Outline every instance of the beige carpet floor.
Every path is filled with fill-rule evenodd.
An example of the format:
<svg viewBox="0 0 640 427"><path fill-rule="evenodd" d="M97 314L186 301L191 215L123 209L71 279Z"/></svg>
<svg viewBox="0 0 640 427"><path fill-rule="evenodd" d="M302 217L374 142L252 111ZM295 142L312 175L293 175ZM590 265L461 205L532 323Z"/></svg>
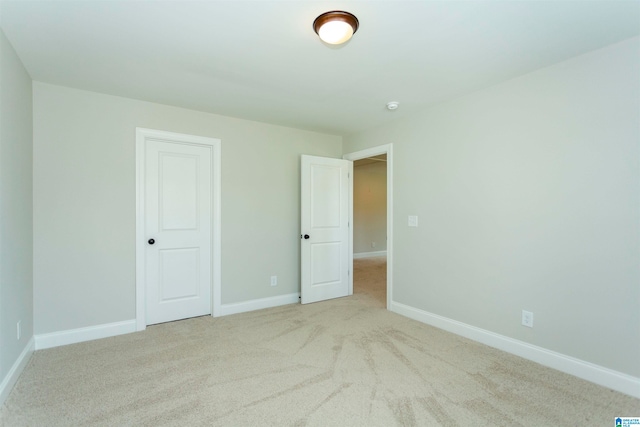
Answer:
<svg viewBox="0 0 640 427"><path fill-rule="evenodd" d="M385 262L383 258L356 260L354 296L305 306L292 305L219 318L203 317L153 326L142 332L36 352L1 410L0 423L5 426L389 426L614 426L614 416L640 416L640 400L630 397L417 322L385 310Z"/></svg>

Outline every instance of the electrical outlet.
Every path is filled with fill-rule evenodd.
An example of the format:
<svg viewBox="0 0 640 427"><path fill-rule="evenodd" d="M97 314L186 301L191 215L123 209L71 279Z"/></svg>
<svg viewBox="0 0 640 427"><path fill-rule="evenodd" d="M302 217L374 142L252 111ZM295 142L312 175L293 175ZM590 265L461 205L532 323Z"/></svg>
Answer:
<svg viewBox="0 0 640 427"><path fill-rule="evenodd" d="M525 326L532 328L533 326L533 313L525 310L522 310L522 325Z"/></svg>
<svg viewBox="0 0 640 427"><path fill-rule="evenodd" d="M371 242L371 248L375 248L376 246L376 242Z"/></svg>
<svg viewBox="0 0 640 427"><path fill-rule="evenodd" d="M277 286L277 276L271 276L270 284L273 288L273 286Z"/></svg>
<svg viewBox="0 0 640 427"><path fill-rule="evenodd" d="M21 321L18 321L16 327L18 328L16 329L17 335L17 340L20 340L21 336Z"/></svg>

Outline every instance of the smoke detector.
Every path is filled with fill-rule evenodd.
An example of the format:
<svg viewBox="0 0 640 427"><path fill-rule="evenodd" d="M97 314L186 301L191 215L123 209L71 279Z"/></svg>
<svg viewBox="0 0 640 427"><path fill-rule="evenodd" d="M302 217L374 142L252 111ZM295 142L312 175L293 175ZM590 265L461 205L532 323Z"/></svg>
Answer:
<svg viewBox="0 0 640 427"><path fill-rule="evenodd" d="M386 107L387 109L392 111L397 109L399 106L399 102L394 101L386 103Z"/></svg>

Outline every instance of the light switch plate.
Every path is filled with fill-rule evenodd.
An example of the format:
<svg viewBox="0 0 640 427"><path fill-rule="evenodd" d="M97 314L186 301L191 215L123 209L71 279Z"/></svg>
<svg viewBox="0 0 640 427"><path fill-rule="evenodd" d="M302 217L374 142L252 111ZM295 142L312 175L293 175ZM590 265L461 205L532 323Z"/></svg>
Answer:
<svg viewBox="0 0 640 427"><path fill-rule="evenodd" d="M418 217L414 215L409 215L408 218L408 226L411 227L418 227Z"/></svg>

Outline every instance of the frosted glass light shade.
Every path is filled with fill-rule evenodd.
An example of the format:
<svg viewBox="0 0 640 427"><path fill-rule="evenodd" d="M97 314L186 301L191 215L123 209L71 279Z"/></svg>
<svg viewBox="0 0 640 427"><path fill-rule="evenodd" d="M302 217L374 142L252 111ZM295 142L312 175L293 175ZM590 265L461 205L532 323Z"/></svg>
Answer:
<svg viewBox="0 0 640 427"><path fill-rule="evenodd" d="M330 11L322 14L316 18L313 24L314 30L322 40L326 43L335 45L347 42L357 30L359 26L359 22L357 18L350 13L342 11Z"/></svg>
<svg viewBox="0 0 640 427"><path fill-rule="evenodd" d="M353 28L348 23L341 21L330 21L321 26L318 32L320 39L327 43L332 44L341 44L347 41L352 37L353 33Z"/></svg>

